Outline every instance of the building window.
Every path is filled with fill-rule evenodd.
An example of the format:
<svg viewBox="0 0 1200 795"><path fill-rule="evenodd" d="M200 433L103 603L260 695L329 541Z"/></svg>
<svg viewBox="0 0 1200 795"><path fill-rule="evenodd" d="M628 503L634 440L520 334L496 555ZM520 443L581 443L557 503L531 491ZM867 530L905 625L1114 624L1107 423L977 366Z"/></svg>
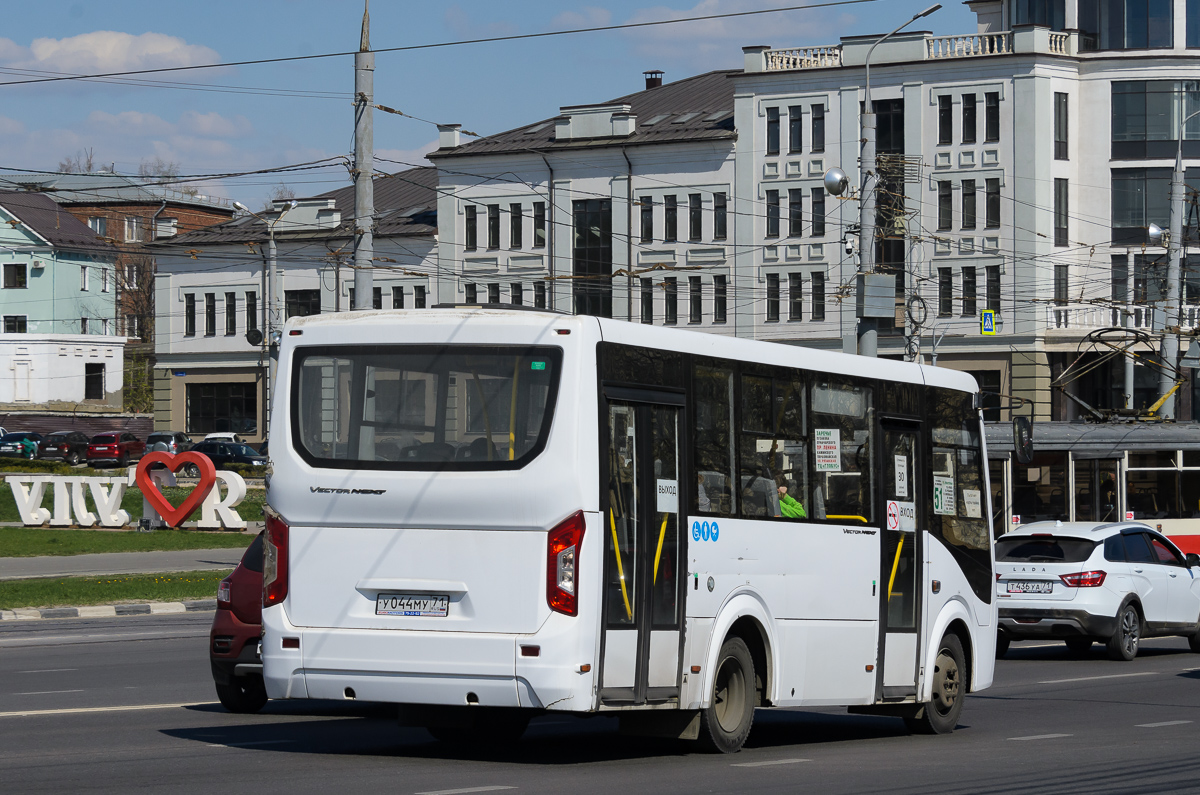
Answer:
<svg viewBox="0 0 1200 795"><path fill-rule="evenodd" d="M404 309L404 287L400 285L392 287L392 309Z"/></svg>
<svg viewBox="0 0 1200 795"><path fill-rule="evenodd" d="M574 222L573 270L572 299L575 314L612 317L613 265L612 200L590 199L573 201Z"/></svg>
<svg viewBox="0 0 1200 795"><path fill-rule="evenodd" d="M1068 95L1064 93L1055 93L1054 98L1054 158L1058 160L1068 160Z"/></svg>
<svg viewBox="0 0 1200 795"><path fill-rule="evenodd" d="M1063 31L1065 27L1065 0L1013 0L1012 7L1012 25L1037 25L1050 28L1056 31Z"/></svg>
<svg viewBox="0 0 1200 795"><path fill-rule="evenodd" d="M649 278L642 278L640 281L640 300L641 322L644 324L653 324L653 307L654 303L653 286L653 281Z"/></svg>
<svg viewBox="0 0 1200 795"><path fill-rule="evenodd" d="M124 222L125 230L125 242L141 242L142 238L142 219L138 217L126 217Z"/></svg>
<svg viewBox="0 0 1200 795"><path fill-rule="evenodd" d="M1001 286L1000 271L1000 266L988 266L985 268L986 276L986 297L987 309L997 313L1001 310L1000 290Z"/></svg>
<svg viewBox="0 0 1200 795"><path fill-rule="evenodd" d="M213 293L205 293L205 336L211 337L216 335L216 295Z"/></svg>
<svg viewBox="0 0 1200 795"><path fill-rule="evenodd" d="M975 267L966 266L962 268L962 315L966 317L974 317L977 313L977 276Z"/></svg>
<svg viewBox="0 0 1200 795"><path fill-rule="evenodd" d="M1112 245L1138 245L1147 243L1147 229L1150 223L1155 223L1164 228L1169 227L1172 168L1142 168L1138 169L1113 169L1111 174L1112 194ZM1196 172L1189 168L1189 177Z"/></svg>
<svg viewBox="0 0 1200 795"><path fill-rule="evenodd" d="M512 203L510 206L510 248L519 249L523 247L523 206L519 203Z"/></svg>
<svg viewBox="0 0 1200 795"><path fill-rule="evenodd" d="M464 285L465 303L470 305L477 304L477 285L473 283L468 283Z"/></svg>
<svg viewBox="0 0 1200 795"><path fill-rule="evenodd" d="M999 178L989 178L985 180L985 224L987 228L1000 228L1000 182Z"/></svg>
<svg viewBox="0 0 1200 795"><path fill-rule="evenodd" d="M694 324L698 324L702 322L703 311L702 310L702 278L699 276L689 276L689 323Z"/></svg>
<svg viewBox="0 0 1200 795"><path fill-rule="evenodd" d="M938 231L950 230L952 227L952 185L950 181L939 181L937 184L938 196L937 215Z"/></svg>
<svg viewBox="0 0 1200 795"><path fill-rule="evenodd" d="M533 231L534 235L533 246L538 249L546 246L546 206L544 202L535 202L533 205Z"/></svg>
<svg viewBox="0 0 1200 795"><path fill-rule="evenodd" d="M766 322L778 322L780 318L780 285L779 274L766 274L767 291L766 292Z"/></svg>
<svg viewBox="0 0 1200 795"><path fill-rule="evenodd" d="M802 107L798 106L791 106L788 111L789 125L789 153L796 154L802 152L803 136L803 126Z"/></svg>
<svg viewBox="0 0 1200 795"><path fill-rule="evenodd" d="M1054 183L1054 245L1060 247L1068 246L1068 217L1069 213L1068 204L1068 179L1055 178Z"/></svg>
<svg viewBox="0 0 1200 795"><path fill-rule="evenodd" d="M692 241L699 241L702 237L702 217L701 194L689 194L689 239Z"/></svg>
<svg viewBox="0 0 1200 795"><path fill-rule="evenodd" d="M665 299L665 311L664 324L669 325L675 325L678 321L678 286L676 277L664 277Z"/></svg>
<svg viewBox="0 0 1200 795"><path fill-rule="evenodd" d="M102 293L108 293L110 290L110 269L103 266L98 266L101 274L101 289Z"/></svg>
<svg viewBox="0 0 1200 795"><path fill-rule="evenodd" d="M547 304L546 293L546 286L544 282L539 281L534 283L534 304L535 308L542 309L546 308Z"/></svg>
<svg viewBox="0 0 1200 795"><path fill-rule="evenodd" d="M802 199L803 193L802 189L788 189L788 216L789 228L788 235L791 237L801 237L803 234L803 208Z"/></svg>
<svg viewBox="0 0 1200 795"><path fill-rule="evenodd" d="M825 320L826 316L825 307L825 274L822 272L812 272L811 277L812 309L811 314L812 320Z"/></svg>
<svg viewBox="0 0 1200 795"><path fill-rule="evenodd" d="M1171 0L1080 0L1078 8L1078 26L1082 33L1081 40L1084 49L1116 50L1133 49L1169 48L1173 47L1173 5ZM1189 1L1187 8L1190 34L1193 4Z"/></svg>
<svg viewBox="0 0 1200 795"><path fill-rule="evenodd" d="M194 294L187 294L184 296L185 304L185 314L184 312L185 325L184 336L195 336L196 330L196 303Z"/></svg>
<svg viewBox="0 0 1200 795"><path fill-rule="evenodd" d="M765 236L769 238L779 237L780 215L780 192L777 190L766 190L766 231Z"/></svg>
<svg viewBox="0 0 1200 795"><path fill-rule="evenodd" d="M107 237L106 226L106 218L98 216L88 217L88 226L98 237Z"/></svg>
<svg viewBox="0 0 1200 795"><path fill-rule="evenodd" d="M105 367L104 363L85 363L85 389L84 400L103 400L105 396Z"/></svg>
<svg viewBox="0 0 1200 795"><path fill-rule="evenodd" d="M6 315L3 317L4 327L4 333L8 334L19 333L27 333L27 316Z"/></svg>
<svg viewBox="0 0 1200 795"><path fill-rule="evenodd" d="M495 204L487 205L487 211L488 215L487 222L487 245L488 249L498 249L500 246L500 206Z"/></svg>
<svg viewBox="0 0 1200 795"><path fill-rule="evenodd" d="M475 251L477 248L477 208L475 205L469 205L464 208L465 218L465 229L464 248L468 251Z"/></svg>
<svg viewBox="0 0 1200 795"><path fill-rule="evenodd" d="M186 433L198 433L231 432L252 434L257 432L257 385L252 382L237 383L194 383L186 385Z"/></svg>
<svg viewBox="0 0 1200 795"><path fill-rule="evenodd" d="M79 326L80 328L80 334L85 335L89 334L89 318L85 317L81 317Z"/></svg>
<svg viewBox="0 0 1200 795"><path fill-rule="evenodd" d="M678 235L678 219L677 200L676 196L673 195L664 197L664 211L665 215L664 232L664 242L676 242Z"/></svg>
<svg viewBox="0 0 1200 795"><path fill-rule="evenodd" d="M23 263L9 263L3 265L3 287L6 289L23 289L27 288L27 265Z"/></svg>
<svg viewBox="0 0 1200 795"><path fill-rule="evenodd" d="M823 104L811 106L811 126L812 130L811 139L811 153L817 153L824 152L825 148L825 109Z"/></svg>
<svg viewBox="0 0 1200 795"><path fill-rule="evenodd" d="M1112 302L1117 305L1127 304L1129 295L1128 272L1128 255L1111 255L1111 262L1110 285Z"/></svg>
<svg viewBox="0 0 1200 795"><path fill-rule="evenodd" d="M500 285L497 283L491 283L487 285L487 295L489 304L500 304Z"/></svg>
<svg viewBox="0 0 1200 795"><path fill-rule="evenodd" d="M938 302L939 316L944 317L953 315L953 273L951 268L948 267L938 268Z"/></svg>
<svg viewBox="0 0 1200 795"><path fill-rule="evenodd" d="M1173 159L1177 150L1180 121L1189 119L1184 127L1184 157L1188 158L1196 156L1197 146L1194 142L1200 140L1200 116L1188 119L1200 106L1200 85L1193 81L1158 80L1154 81L1113 81L1111 88L1111 134L1113 159Z"/></svg>
<svg viewBox="0 0 1200 795"><path fill-rule="evenodd" d="M89 266L85 265L81 265L80 268L81 277L80 282L80 291L89 291Z"/></svg>
<svg viewBox="0 0 1200 795"><path fill-rule="evenodd" d="M962 189L962 207L961 228L965 230L975 230L977 223L977 193L975 180L963 180L961 185Z"/></svg>
<svg viewBox="0 0 1200 795"><path fill-rule="evenodd" d="M226 325L225 333L228 337L236 335L237 331L236 293L228 291L225 295L225 317Z"/></svg>
<svg viewBox="0 0 1200 795"><path fill-rule="evenodd" d="M977 140L977 96L974 94L965 94L961 96L962 106L962 142L965 144L974 144Z"/></svg>
<svg viewBox="0 0 1200 795"><path fill-rule="evenodd" d="M247 331L253 330L258 328L258 318L257 299L256 292L252 291L248 291L245 295L246 313L246 325Z"/></svg>
<svg viewBox="0 0 1200 795"><path fill-rule="evenodd" d="M519 306L523 305L523 284L518 282L510 284L510 303L513 305Z"/></svg>
<svg viewBox="0 0 1200 795"><path fill-rule="evenodd" d="M998 92L989 92L985 94L985 142L998 142L1000 139L1000 105L999 107L1000 96Z"/></svg>
<svg viewBox="0 0 1200 795"><path fill-rule="evenodd" d="M724 275L713 275L714 299L714 316L713 320L714 324L723 324L727 322L727 277Z"/></svg>
<svg viewBox="0 0 1200 795"><path fill-rule="evenodd" d="M773 155L778 155L780 151L780 119L779 108L776 107L766 108L767 125L766 134L766 153L768 156Z"/></svg>
<svg viewBox="0 0 1200 795"><path fill-rule="evenodd" d="M727 237L727 194L723 192L714 193L714 221L713 240L725 240Z"/></svg>
<svg viewBox="0 0 1200 795"><path fill-rule="evenodd" d="M640 216L641 238L641 243L652 243L654 232L653 225L653 203L651 197L643 196L640 200Z"/></svg>
<svg viewBox="0 0 1200 795"><path fill-rule="evenodd" d="M803 291L802 274L798 273L791 273L789 276L789 321L798 321L803 319Z"/></svg>
<svg viewBox="0 0 1200 795"><path fill-rule="evenodd" d="M952 108L952 97L948 95L942 95L938 97L938 145L948 145L952 143L953 139L952 123L953 121Z"/></svg>
<svg viewBox="0 0 1200 795"><path fill-rule="evenodd" d="M1054 300L1056 304L1062 305L1069 302L1069 266L1065 263L1056 263L1054 266Z"/></svg>
<svg viewBox="0 0 1200 795"><path fill-rule="evenodd" d="M426 293L427 288L423 285L414 286L414 309L422 309L426 308L427 292Z"/></svg>
<svg viewBox="0 0 1200 795"><path fill-rule="evenodd" d="M811 226L810 233L812 237L817 238L823 237L826 233L826 205L825 192L823 188L813 188L811 191L811 207L810 211L811 219Z"/></svg>
<svg viewBox="0 0 1200 795"><path fill-rule="evenodd" d="M131 338L136 339L141 339L141 327L140 318L136 315L128 313L125 317L125 334Z"/></svg>
<svg viewBox="0 0 1200 795"><path fill-rule="evenodd" d="M140 279L140 269L138 265L134 263L128 263L125 268L125 278L127 290L137 289Z"/></svg>
<svg viewBox="0 0 1200 795"><path fill-rule="evenodd" d="M382 310L382 287L373 287L372 304L373 309L378 310Z"/></svg>
<svg viewBox="0 0 1200 795"><path fill-rule="evenodd" d="M314 289L312 290L285 290L285 320L294 317L303 317L321 314L320 290Z"/></svg>

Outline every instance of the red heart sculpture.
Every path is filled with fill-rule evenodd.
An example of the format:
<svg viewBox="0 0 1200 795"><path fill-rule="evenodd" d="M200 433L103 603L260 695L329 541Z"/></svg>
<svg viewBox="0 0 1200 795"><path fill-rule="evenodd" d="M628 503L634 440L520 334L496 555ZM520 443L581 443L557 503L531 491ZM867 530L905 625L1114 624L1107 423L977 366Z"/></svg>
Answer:
<svg viewBox="0 0 1200 795"><path fill-rule="evenodd" d="M145 497L170 527L178 528L192 512L209 494L216 482L216 470L210 458L204 454L189 451L178 455L160 451L145 454L139 461L136 470L136 481ZM174 473L189 462L196 464L200 473L198 484L178 508L173 506L152 482L149 471L151 464L162 463Z"/></svg>

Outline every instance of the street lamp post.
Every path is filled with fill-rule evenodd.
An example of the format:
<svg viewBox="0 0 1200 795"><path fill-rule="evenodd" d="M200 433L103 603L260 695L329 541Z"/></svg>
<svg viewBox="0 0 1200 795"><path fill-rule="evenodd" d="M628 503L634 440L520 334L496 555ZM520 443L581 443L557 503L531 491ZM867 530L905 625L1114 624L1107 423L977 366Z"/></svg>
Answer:
<svg viewBox="0 0 1200 795"><path fill-rule="evenodd" d="M278 359L278 330L280 326L279 295L277 280L277 249L274 234L276 225L287 213L298 205L297 201L290 199L273 221L269 221L239 202L233 202L234 208L247 213L262 221L268 228L268 273L266 287L266 296L267 320L264 341L268 348L268 356L267 379L264 385L264 439L269 434L271 423L271 400Z"/></svg>
<svg viewBox="0 0 1200 795"><path fill-rule="evenodd" d="M891 32L878 39L868 51L865 62L864 108L860 116L861 136L860 169L860 266L863 273L873 273L875 268L876 208L877 174L876 151L876 120L871 99L870 72L871 58L876 47L914 22L941 9L942 5L938 3L917 14ZM877 356L877 323L875 318L859 318L860 353L869 356Z"/></svg>

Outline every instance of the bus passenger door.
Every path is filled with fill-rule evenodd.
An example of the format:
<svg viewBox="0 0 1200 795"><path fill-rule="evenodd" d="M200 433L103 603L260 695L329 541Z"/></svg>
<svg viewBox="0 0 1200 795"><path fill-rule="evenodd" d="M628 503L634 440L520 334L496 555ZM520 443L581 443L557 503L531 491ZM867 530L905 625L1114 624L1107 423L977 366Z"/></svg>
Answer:
<svg viewBox="0 0 1200 795"><path fill-rule="evenodd" d="M679 526L681 452L679 438L681 407L651 403L613 401L608 403L606 451L604 468L605 536L603 628L599 699L606 704L641 704L666 702L679 696L682 634L681 545Z"/></svg>
<svg viewBox="0 0 1200 795"><path fill-rule="evenodd" d="M923 487L919 424L885 421L882 428L882 488L884 521L881 548L881 652L882 676L877 677L876 701L916 695L919 643L918 623L921 575L920 528L922 515L920 495Z"/></svg>

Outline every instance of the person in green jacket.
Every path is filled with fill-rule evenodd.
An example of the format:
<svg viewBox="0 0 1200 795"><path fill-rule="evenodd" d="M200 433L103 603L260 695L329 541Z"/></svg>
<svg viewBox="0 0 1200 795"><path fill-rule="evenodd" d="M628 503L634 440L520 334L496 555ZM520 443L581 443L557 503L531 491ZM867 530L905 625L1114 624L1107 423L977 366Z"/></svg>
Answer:
<svg viewBox="0 0 1200 795"><path fill-rule="evenodd" d="M794 498L787 494L787 486L778 486L779 500L779 505L782 516L794 519L804 519L808 517L802 504Z"/></svg>

